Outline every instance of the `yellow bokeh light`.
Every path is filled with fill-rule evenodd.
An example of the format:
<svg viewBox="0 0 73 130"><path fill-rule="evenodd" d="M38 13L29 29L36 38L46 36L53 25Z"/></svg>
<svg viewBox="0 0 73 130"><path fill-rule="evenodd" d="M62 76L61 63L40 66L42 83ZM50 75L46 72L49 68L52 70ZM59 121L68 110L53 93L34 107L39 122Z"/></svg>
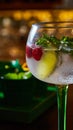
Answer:
<svg viewBox="0 0 73 130"><path fill-rule="evenodd" d="M14 19L17 20L21 20L22 18L22 12L20 11L15 11L13 15Z"/></svg>
<svg viewBox="0 0 73 130"><path fill-rule="evenodd" d="M73 10L64 10L60 11L60 13L58 15L58 19L62 21L65 20L66 21L73 20Z"/></svg>

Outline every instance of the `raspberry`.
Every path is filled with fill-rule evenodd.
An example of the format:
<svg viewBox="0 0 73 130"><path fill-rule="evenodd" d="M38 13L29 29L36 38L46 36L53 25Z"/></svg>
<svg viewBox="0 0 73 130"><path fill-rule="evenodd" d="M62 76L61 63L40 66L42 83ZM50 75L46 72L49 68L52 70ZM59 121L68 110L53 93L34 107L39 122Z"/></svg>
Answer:
<svg viewBox="0 0 73 130"><path fill-rule="evenodd" d="M37 47L39 48L34 48L32 51L32 56L35 60L39 61L37 60L40 60L43 53L43 52L41 47Z"/></svg>
<svg viewBox="0 0 73 130"><path fill-rule="evenodd" d="M32 48L31 48L28 46L26 46L26 54L28 58L31 58L32 56Z"/></svg>

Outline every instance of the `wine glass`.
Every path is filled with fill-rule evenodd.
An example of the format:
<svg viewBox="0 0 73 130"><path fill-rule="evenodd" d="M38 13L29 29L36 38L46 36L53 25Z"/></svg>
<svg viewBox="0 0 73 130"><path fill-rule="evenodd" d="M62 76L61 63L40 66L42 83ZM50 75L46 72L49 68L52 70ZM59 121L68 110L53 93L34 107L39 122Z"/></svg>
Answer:
<svg viewBox="0 0 73 130"><path fill-rule="evenodd" d="M71 21L60 21L62 22L56 21L58 22L42 22L33 24L29 33L26 46L26 61L29 68L32 74L37 78L43 82L49 83L54 85L57 91L57 95L58 113L58 130L66 130L66 110L68 86L71 84L73 84L73 22Z"/></svg>

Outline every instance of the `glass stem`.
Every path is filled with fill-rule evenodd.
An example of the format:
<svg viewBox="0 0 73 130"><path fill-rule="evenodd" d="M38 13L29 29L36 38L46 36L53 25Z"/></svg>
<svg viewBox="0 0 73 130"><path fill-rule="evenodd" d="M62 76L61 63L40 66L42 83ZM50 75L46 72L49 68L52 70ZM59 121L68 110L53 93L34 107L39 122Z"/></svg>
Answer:
<svg viewBox="0 0 73 130"><path fill-rule="evenodd" d="M57 87L57 98L58 112L58 130L66 130L66 111L67 101L67 97L68 85L64 85L66 86L61 86Z"/></svg>

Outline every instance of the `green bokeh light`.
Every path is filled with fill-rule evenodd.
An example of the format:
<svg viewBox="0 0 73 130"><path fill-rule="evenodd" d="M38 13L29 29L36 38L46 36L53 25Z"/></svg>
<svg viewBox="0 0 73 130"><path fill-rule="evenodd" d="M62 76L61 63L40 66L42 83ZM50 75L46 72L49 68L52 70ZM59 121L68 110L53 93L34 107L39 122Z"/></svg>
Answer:
<svg viewBox="0 0 73 130"><path fill-rule="evenodd" d="M4 98L5 96L3 92L0 92L0 98Z"/></svg>

